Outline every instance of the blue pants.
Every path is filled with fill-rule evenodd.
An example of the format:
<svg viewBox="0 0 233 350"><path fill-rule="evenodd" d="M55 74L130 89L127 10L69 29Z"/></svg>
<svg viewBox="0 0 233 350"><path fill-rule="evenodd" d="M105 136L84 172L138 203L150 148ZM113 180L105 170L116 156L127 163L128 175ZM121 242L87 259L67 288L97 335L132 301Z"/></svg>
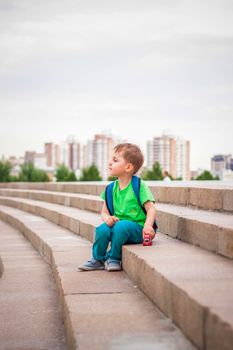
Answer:
<svg viewBox="0 0 233 350"><path fill-rule="evenodd" d="M111 227L104 223L96 228L95 235L95 239L92 250L93 257L97 260L104 261L108 259L121 260L122 252L122 246L125 244L138 244L143 242L142 231L143 227L137 223L132 221L122 220L117 222ZM107 252L109 242L111 242L111 249Z"/></svg>

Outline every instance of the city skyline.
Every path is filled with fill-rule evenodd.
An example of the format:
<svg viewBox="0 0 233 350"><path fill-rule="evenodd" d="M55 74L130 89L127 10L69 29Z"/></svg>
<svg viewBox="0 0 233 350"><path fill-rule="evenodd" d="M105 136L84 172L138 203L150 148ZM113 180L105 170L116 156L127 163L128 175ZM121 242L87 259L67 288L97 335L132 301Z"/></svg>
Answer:
<svg viewBox="0 0 233 350"><path fill-rule="evenodd" d="M58 167L63 164L71 170L75 172L79 178L82 170L92 165L96 165L103 179L107 179L108 175L108 163L112 155L114 146L125 141L114 138L114 135L104 134L95 134L92 139L84 144L79 143L75 137L70 134L66 141L61 143L51 142L44 143L44 152L39 152L36 150L27 150L23 156L17 158L13 155L7 159L12 165L12 175L18 176L21 164L26 164L30 162L38 169L44 170L50 177ZM147 141L147 149L144 158L145 161L142 168L147 169L152 169L152 166L158 161L163 171L167 171L173 178L181 178L187 180L194 178L208 169L190 169L190 141L179 137L164 134ZM233 159L231 154L223 155L218 154L211 157L211 167L210 172L224 181L232 179L233 173Z"/></svg>
<svg viewBox="0 0 233 350"><path fill-rule="evenodd" d="M89 167L94 164L98 169L102 178L105 180L108 178L108 166L109 162L112 157L114 148L117 144L126 142L124 140L120 140L109 134L95 134L92 139L85 144L78 143L75 137L69 136L66 141L59 144L53 142L49 142L44 143L44 153L35 152L36 150L26 151L24 157L17 158L12 156L8 159L11 164L14 165L13 172L16 176L20 169L20 165L31 163L38 169L46 171L51 175L62 164L69 168L70 170L75 171L79 177L81 170ZM162 171L166 171L174 178L182 178L185 180L190 180L190 142L186 140L169 135L162 135L161 137L157 137L147 142L147 149L144 155L144 164L142 164L142 169L144 167L151 170L156 162L160 164Z"/></svg>
<svg viewBox="0 0 233 350"><path fill-rule="evenodd" d="M57 2L52 0L46 2L2 0L0 4L0 18L1 22L0 41L1 52L0 61L1 120L0 135L0 156L22 156L27 149L42 151L44 142L62 142L70 134L74 134L79 142L84 143L94 135L109 129L114 136L139 144L145 154L146 150L146 141L163 134L164 129L169 133L191 141L191 169L203 168L210 169L211 157L215 154L233 154L233 131L233 73L232 69L233 51L233 4L227 0L185 1L178 0L161 2L129 0L114 2L110 0L91 1L87 2L70 0Z"/></svg>
<svg viewBox="0 0 233 350"><path fill-rule="evenodd" d="M15 154L10 154L7 156L3 154L0 154L0 159L4 159L7 160L14 157L18 159L23 157L25 160L26 153L35 153L39 155L44 154L45 150L46 144L51 144L55 146L62 147L66 144L72 143L76 143L80 145L81 152L84 152L83 148L87 146L89 142L93 142L96 136L104 136L111 137L116 140L117 138L119 141L119 137L115 137L115 135L110 134L105 131L97 134L92 135L92 137L82 143L75 135L70 135L62 140L63 141L53 140L46 141L37 149L28 147L27 149L23 150L23 152ZM148 166L148 142L150 142L154 139L164 137L173 137L185 142L190 142L190 140L187 140L183 137L178 136L173 134L169 134L164 132L160 135L156 135L151 139L146 141L145 147L139 147L142 149L144 156L144 166ZM212 158L217 155L212 155L210 159L210 166L205 168L198 167L194 169L190 167L190 171L201 170L210 170L211 166ZM128 142L128 140L122 140L118 142ZM224 155L230 155L231 157L231 153L227 153ZM192 162L191 157L190 159L190 165ZM215 154L221 154L220 152Z"/></svg>

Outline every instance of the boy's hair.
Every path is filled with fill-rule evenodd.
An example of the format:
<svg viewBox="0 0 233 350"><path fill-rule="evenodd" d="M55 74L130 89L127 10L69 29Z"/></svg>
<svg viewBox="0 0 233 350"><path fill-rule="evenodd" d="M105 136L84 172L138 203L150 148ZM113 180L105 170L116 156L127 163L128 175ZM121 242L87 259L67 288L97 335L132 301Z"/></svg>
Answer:
<svg viewBox="0 0 233 350"><path fill-rule="evenodd" d="M129 143L123 143L115 146L114 149L115 152L122 152L123 158L128 162L132 164L134 168L134 174L138 172L138 171L141 167L142 166L144 161L144 157L141 150L140 149L137 145Z"/></svg>

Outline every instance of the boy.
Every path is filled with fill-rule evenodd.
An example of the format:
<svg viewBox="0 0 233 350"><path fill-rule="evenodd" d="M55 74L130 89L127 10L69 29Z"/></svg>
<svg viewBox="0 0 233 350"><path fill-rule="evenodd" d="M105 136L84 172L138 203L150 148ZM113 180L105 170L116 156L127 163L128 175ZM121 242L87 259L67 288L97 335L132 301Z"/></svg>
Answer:
<svg viewBox="0 0 233 350"><path fill-rule="evenodd" d="M138 146L130 143L118 144L114 149L114 153L109 165L109 175L119 178L114 182L113 193L114 215L110 215L105 201L102 209L101 216L104 223L96 228L95 239L92 250L93 258L78 267L81 271L102 270L105 268L105 261L107 261L107 271L117 271L121 270L122 245L127 244L138 244L143 242L143 236L148 232L153 240L155 233L153 227L155 216L154 199L151 192L145 183L141 180L140 193L140 200L146 211L146 216L141 208L134 193L131 182L133 174L137 173L143 164L144 159L141 151ZM107 248L111 240L111 248L107 253ZM105 200L105 191L100 196Z"/></svg>

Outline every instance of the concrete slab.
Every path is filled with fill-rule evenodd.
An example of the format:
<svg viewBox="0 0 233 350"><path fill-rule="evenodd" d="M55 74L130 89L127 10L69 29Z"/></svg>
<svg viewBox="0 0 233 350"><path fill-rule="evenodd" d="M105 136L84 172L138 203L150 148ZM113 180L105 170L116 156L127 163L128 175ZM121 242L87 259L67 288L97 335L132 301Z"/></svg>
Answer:
<svg viewBox="0 0 233 350"><path fill-rule="evenodd" d="M157 210L158 224L160 231L173 237L176 237L184 241L201 247L202 248L233 259L233 216L228 214L214 212L194 209L186 207L175 206L164 204L157 204L156 206Z"/></svg>
<svg viewBox="0 0 233 350"><path fill-rule="evenodd" d="M193 347L186 341L182 341L179 334L170 321L162 316L148 299L139 291L137 293L131 294L124 293L122 294L116 294L70 295L65 297L66 306L66 310L70 318L75 330L75 340L78 345L80 350L99 349L169 349L181 349L188 350ZM90 328L91 330L91 338L90 335Z"/></svg>
<svg viewBox="0 0 233 350"><path fill-rule="evenodd" d="M223 208L223 192L221 189L217 189L213 190L211 189L195 188L189 191L189 199L188 203L198 208L201 208L209 210L222 210Z"/></svg>
<svg viewBox="0 0 233 350"><path fill-rule="evenodd" d="M228 188L228 190L224 190L223 193L223 210L225 210L231 212L233 211L233 189L229 190Z"/></svg>
<svg viewBox="0 0 233 350"><path fill-rule="evenodd" d="M131 293L135 292L135 287L125 274L123 271L113 274L106 271L91 271L87 273L78 270L79 265L91 258L91 247L80 247L68 254L65 252L57 252L53 254L54 262L57 268L57 272L62 285L64 295L71 294L95 294L102 293L100 294L123 293Z"/></svg>

